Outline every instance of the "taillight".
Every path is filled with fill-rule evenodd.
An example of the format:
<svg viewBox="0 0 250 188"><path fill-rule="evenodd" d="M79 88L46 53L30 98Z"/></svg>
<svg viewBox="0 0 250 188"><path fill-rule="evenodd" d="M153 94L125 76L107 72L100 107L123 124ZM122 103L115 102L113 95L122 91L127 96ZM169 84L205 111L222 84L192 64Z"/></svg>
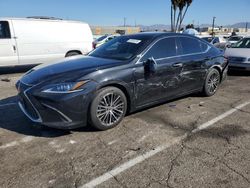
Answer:
<svg viewBox="0 0 250 188"><path fill-rule="evenodd" d="M228 57L224 56L224 62L225 64L228 63Z"/></svg>

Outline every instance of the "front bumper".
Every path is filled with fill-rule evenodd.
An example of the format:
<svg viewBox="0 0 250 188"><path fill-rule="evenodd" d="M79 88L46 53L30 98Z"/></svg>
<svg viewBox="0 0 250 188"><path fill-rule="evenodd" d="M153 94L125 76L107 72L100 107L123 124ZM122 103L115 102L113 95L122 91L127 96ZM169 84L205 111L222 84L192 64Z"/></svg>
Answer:
<svg viewBox="0 0 250 188"><path fill-rule="evenodd" d="M248 71L250 71L250 63L231 63L233 62L229 63L229 70L238 70L241 71L239 70L245 71L243 70Z"/></svg>
<svg viewBox="0 0 250 188"><path fill-rule="evenodd" d="M23 113L32 121L39 124L54 128L65 129L72 129L82 127L87 125L87 120L88 108L91 100L92 94L87 91L80 92L68 94L46 94L40 93L36 94L32 87L30 87L20 82L18 84L19 96L19 100L18 104Z"/></svg>

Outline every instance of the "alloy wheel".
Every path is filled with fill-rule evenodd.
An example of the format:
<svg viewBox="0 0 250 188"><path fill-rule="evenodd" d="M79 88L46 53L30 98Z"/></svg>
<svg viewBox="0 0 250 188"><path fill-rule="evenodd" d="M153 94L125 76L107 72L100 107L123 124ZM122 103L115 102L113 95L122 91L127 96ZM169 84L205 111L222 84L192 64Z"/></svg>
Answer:
<svg viewBox="0 0 250 188"><path fill-rule="evenodd" d="M210 77L208 81L207 88L210 93L215 93L217 90L220 83L220 77L217 73L213 73Z"/></svg>
<svg viewBox="0 0 250 188"><path fill-rule="evenodd" d="M125 106L124 102L122 98L119 94L115 93L108 93L102 97L97 107L97 110L96 115L99 120L103 125L108 127L111 126L120 120L123 116L125 108Z"/></svg>

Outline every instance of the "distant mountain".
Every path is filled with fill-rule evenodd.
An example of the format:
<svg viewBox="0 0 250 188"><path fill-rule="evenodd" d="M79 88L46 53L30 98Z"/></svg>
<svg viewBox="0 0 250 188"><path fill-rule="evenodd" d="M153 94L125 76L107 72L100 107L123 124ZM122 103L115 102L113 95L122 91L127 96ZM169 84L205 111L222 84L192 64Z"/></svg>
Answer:
<svg viewBox="0 0 250 188"><path fill-rule="evenodd" d="M171 28L171 26L169 25L160 24L157 24L148 26L142 25L137 26L140 27L142 31L153 31L157 30L161 31L166 30L170 30Z"/></svg>
<svg viewBox="0 0 250 188"><path fill-rule="evenodd" d="M169 30L171 29L171 25L157 24L148 26L144 25L138 25L138 27L140 27L142 31L152 31L159 30L157 31ZM245 28L246 26L246 22L239 22L241 23L237 23L230 25L226 25L222 27L237 28ZM201 28L206 27L212 27L212 24L201 24L199 27ZM248 22L248 28L250 28L250 22ZM215 25L215 27L219 27L222 25ZM194 26L197 27L199 26Z"/></svg>
<svg viewBox="0 0 250 188"><path fill-rule="evenodd" d="M234 28L245 28L246 26L246 22L239 22L241 23L236 23L232 25L229 25L229 27ZM248 22L248 28L250 28L250 22ZM226 25L226 27L227 27L227 26Z"/></svg>

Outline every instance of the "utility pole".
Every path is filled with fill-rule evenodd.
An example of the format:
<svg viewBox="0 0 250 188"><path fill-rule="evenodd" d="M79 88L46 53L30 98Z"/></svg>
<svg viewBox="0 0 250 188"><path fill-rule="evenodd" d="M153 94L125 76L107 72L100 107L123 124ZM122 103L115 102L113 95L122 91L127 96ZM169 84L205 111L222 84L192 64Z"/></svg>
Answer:
<svg viewBox="0 0 250 188"><path fill-rule="evenodd" d="M246 22L246 27L245 31L248 32L248 22Z"/></svg>
<svg viewBox="0 0 250 188"><path fill-rule="evenodd" d="M124 18L124 27L126 27L126 22L127 18L125 16Z"/></svg>
<svg viewBox="0 0 250 188"><path fill-rule="evenodd" d="M215 22L216 17L213 17L212 32L212 36L214 36L214 32Z"/></svg>

